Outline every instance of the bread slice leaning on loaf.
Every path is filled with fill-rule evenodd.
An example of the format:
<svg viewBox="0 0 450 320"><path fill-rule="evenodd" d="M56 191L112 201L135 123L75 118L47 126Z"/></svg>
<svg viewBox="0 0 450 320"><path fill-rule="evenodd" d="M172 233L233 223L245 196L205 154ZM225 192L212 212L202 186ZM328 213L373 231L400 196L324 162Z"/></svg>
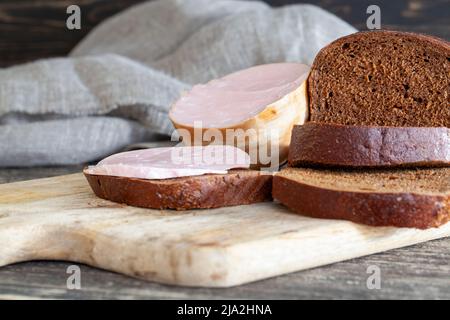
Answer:
<svg viewBox="0 0 450 320"><path fill-rule="evenodd" d="M316 218L341 219L374 226L385 226L406 227L422 229L439 226L450 220L450 168L381 170L374 171L364 170L320 170L309 168L287 168L275 175L273 182L273 197L294 212Z"/></svg>
<svg viewBox="0 0 450 320"><path fill-rule="evenodd" d="M450 107L448 98L450 94L450 44L446 41L423 35L392 31L372 31L356 33L339 39L322 49L314 60L308 80L308 87L310 106L310 122L294 127L289 150L289 168L283 170L274 176L272 197L295 212L316 218L341 219L374 226L388 226L418 228L422 229L439 226L450 220ZM324 168L292 168L297 166L334 167L334 169ZM414 166L437 167L405 169Z"/></svg>
<svg viewBox="0 0 450 320"><path fill-rule="evenodd" d="M369 126L351 126L322 123L308 122L303 125L294 126L292 134L288 160L290 166L364 167L414 167L450 166L450 129L443 127L391 127Z"/></svg>
<svg viewBox="0 0 450 320"><path fill-rule="evenodd" d="M314 60L308 80L309 105L310 123L293 128L289 153L290 166L314 165L340 167L379 167L446 166L450 165L450 106L449 102L450 90L450 43L444 40L420 34L384 30L355 33L338 39L322 49Z"/></svg>

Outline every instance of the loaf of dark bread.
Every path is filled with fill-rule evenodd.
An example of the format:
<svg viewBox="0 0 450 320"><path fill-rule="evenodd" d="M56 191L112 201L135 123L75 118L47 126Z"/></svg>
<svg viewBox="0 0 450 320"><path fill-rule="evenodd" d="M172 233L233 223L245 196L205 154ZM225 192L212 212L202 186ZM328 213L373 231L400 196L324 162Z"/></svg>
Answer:
<svg viewBox="0 0 450 320"><path fill-rule="evenodd" d="M450 168L420 169L409 169L366 171L319 170L310 168L286 168L274 176L273 185L273 197L295 212L316 218L343 219L374 226L389 226L418 228L422 229L439 226L450 220Z"/></svg>
<svg viewBox="0 0 450 320"><path fill-rule="evenodd" d="M251 170L230 170L228 174L213 174L158 180L149 180L143 179L90 174L84 173L94 193L101 198L133 206L158 209L173 209L180 210L214 208L226 206L242 205L271 200L272 180L272 174Z"/></svg>
<svg viewBox="0 0 450 320"><path fill-rule="evenodd" d="M288 160L290 166L322 166L373 167L450 166L450 129L443 127L389 127L367 126L349 126L323 123L307 122L306 124L295 126L292 133Z"/></svg>
<svg viewBox="0 0 450 320"><path fill-rule="evenodd" d="M308 89L310 101L310 121L350 125L430 127L450 127L450 43L444 40L424 35L392 31L371 31L356 33L339 39L322 49L315 58L308 81Z"/></svg>

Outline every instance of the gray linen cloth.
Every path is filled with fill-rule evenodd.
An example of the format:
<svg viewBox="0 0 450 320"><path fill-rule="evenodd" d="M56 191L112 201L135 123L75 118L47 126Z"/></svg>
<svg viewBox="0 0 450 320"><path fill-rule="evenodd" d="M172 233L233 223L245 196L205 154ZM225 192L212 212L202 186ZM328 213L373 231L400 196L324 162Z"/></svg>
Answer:
<svg viewBox="0 0 450 320"><path fill-rule="evenodd" d="M163 134L167 140L173 129L167 115L171 105L181 93L192 86L243 68L266 63L292 61L310 64L319 50L333 40L357 30L331 14L313 5L296 5L274 8L257 1L209 0L159 0L136 5L105 21L97 27L65 58L52 58L0 70L0 166L26 166L82 163L95 160L118 151L132 143L160 139Z"/></svg>

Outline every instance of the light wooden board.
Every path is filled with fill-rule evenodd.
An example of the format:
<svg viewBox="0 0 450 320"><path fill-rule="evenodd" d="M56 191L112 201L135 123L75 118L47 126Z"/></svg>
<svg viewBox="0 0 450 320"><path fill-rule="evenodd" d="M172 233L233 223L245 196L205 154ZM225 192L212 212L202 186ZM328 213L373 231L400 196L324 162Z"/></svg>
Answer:
<svg viewBox="0 0 450 320"><path fill-rule="evenodd" d="M417 243L450 235L450 223L435 229L424 230L370 227L342 221L312 219L291 213L279 204L269 203L215 209L178 212L153 210L129 207L96 198L81 173L64 176L0 185L0 266L27 260L65 260L79 262L156 282L191 286L224 287L237 285L282 274L314 267Z"/></svg>

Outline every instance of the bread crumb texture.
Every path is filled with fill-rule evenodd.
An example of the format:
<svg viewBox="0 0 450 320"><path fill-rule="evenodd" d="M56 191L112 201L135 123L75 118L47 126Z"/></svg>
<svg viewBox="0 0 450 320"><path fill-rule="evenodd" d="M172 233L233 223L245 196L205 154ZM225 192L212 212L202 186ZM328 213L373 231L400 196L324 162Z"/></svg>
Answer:
<svg viewBox="0 0 450 320"><path fill-rule="evenodd" d="M370 31L357 33L338 39L321 50L314 61L308 82L308 88L311 101L310 105L312 121L351 125L450 127L450 43L444 40L424 35L391 31Z"/></svg>

